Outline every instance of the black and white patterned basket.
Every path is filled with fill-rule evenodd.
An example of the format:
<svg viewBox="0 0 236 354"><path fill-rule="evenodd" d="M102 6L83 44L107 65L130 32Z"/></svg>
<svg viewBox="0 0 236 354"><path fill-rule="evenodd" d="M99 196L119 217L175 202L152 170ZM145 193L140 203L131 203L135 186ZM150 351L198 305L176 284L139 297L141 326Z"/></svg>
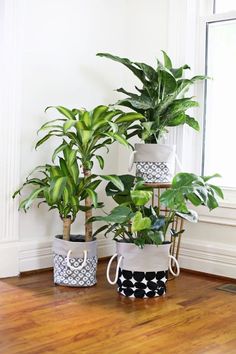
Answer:
<svg viewBox="0 0 236 354"><path fill-rule="evenodd" d="M181 165L175 151L175 146L171 145L161 144L135 144L135 149L131 155L129 165L129 171L131 171L135 162L136 164L136 176L143 178L145 182L150 183L167 183L171 182L175 172L175 162L177 162L179 168L181 171Z"/></svg>
<svg viewBox="0 0 236 354"><path fill-rule="evenodd" d="M54 260L54 283L60 285L74 287L87 287L95 285L97 281L96 279L97 261L97 248L96 241L86 242L75 242L62 240L62 236L56 236L54 240L53 246Z"/></svg>
<svg viewBox="0 0 236 354"><path fill-rule="evenodd" d="M111 285L118 284L117 291L122 295L134 298L149 298L161 296L166 293L166 284L168 276L168 270L175 276L179 276L179 265L175 257L169 254L171 244L170 243L158 246L152 245L145 245L143 249L138 248L136 245L128 243L117 242L117 253L113 255L108 264L107 269L107 280ZM110 269L112 261L117 257L118 258L116 272L114 281L110 279ZM175 274L171 266L171 261L174 261L176 265L176 272Z"/></svg>
<svg viewBox="0 0 236 354"><path fill-rule="evenodd" d="M143 178L145 182L149 183L166 182L170 182L172 178L168 165L164 162L137 162L136 165L136 176L139 177Z"/></svg>

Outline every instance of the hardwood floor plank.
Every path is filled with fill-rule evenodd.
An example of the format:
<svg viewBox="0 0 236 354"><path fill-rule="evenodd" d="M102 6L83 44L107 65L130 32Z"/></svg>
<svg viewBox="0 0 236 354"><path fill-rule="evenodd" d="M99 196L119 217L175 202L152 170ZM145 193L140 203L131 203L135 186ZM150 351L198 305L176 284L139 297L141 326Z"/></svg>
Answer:
<svg viewBox="0 0 236 354"><path fill-rule="evenodd" d="M164 297L149 299L132 299L123 297L116 293L115 287L108 285L105 279L105 263L101 263L98 269L98 284L91 288L71 288L54 286L51 271L14 278L0 280L0 354L74 353L103 354L152 354L156 353L167 354L171 353L184 354L236 354L236 294L216 290L218 286L230 281L206 276L182 272L179 278L168 282L168 292Z"/></svg>

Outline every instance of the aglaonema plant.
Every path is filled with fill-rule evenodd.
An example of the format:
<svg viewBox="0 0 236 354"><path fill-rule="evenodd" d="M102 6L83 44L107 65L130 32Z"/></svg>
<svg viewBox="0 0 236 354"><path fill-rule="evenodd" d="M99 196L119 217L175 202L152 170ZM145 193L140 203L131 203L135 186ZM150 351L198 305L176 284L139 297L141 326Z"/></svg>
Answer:
<svg viewBox="0 0 236 354"><path fill-rule="evenodd" d="M132 123L143 118L141 114L132 112L130 113L124 113L120 110L113 110L106 106L99 106L90 111L83 109L70 109L60 106L48 107L46 110L50 108L55 108L60 115L60 118L54 119L44 124L39 130L41 132L46 130L47 134L37 142L36 147L37 148L54 135L64 140L54 151L52 159L53 161L58 154L66 150L68 143L74 148L73 153L73 159L78 159L85 179L90 180L92 175L92 168L96 158L102 170L104 166L104 160L100 153L100 149L106 148L108 152L108 146L116 141L126 146L129 146L126 135L127 131L133 131ZM92 217L92 213L93 195L95 194L90 192L85 195L85 221ZM90 242L93 238L93 234L92 225L85 222L85 240ZM123 188L119 178L113 175L101 176L103 179L110 180L120 188Z"/></svg>
<svg viewBox="0 0 236 354"><path fill-rule="evenodd" d="M45 203L49 206L49 210L57 209L63 224L63 240L70 240L71 225L75 220L78 212L86 212L90 208L95 207L93 208L101 207L103 203L99 203L97 199L97 194L95 191L101 181L96 176L92 175L86 178L80 176L78 161L76 157L75 150L68 144L64 142L65 146L63 150L63 157L58 157L59 163L52 165L48 164L36 167L32 173L27 177L25 182L21 188L14 193L13 198L20 194L27 186L31 186L31 192L20 203L19 208L26 212L32 205L36 201L38 201L38 205ZM92 199L92 206L85 206L83 202L88 196Z"/></svg>
<svg viewBox="0 0 236 354"><path fill-rule="evenodd" d="M130 242L142 247L146 244L153 244L158 245L166 242L169 232L176 236L185 230L176 231L170 228L173 223L176 216L178 216L192 222L197 222L197 215L196 211L189 209L188 202L195 206L204 205L210 210L215 209L218 205L218 198L223 198L223 193L219 187L209 183L210 179L219 175L207 177L201 177L191 173L179 173L174 178L172 182L172 187L161 194L160 199L161 206L167 208L167 212L164 216L160 208L151 206L150 203L153 193L152 189L146 185L143 180L130 175L119 176L124 186L124 190L120 191L112 182L109 182L106 188L107 195L112 197L118 205L107 216L96 216L90 219L89 222L100 221L107 222L97 232L106 230L105 235L113 233L115 241Z"/></svg>
<svg viewBox="0 0 236 354"><path fill-rule="evenodd" d="M171 60L163 50L164 64L157 59L157 66L153 67L141 62L133 62L126 58L122 58L108 53L97 53L98 56L107 58L120 63L127 67L141 82L141 87L135 87L136 92L129 92L120 87L117 91L126 95L127 97L118 101L116 105L127 107L141 114L145 117L133 132L128 132L127 136L130 137L136 135L146 143L158 143L163 136L168 132L168 128L185 124L196 130L199 130L199 125L196 119L190 116L185 112L190 108L197 107L198 103L191 97L184 97L185 94L195 82L206 79L206 76L198 75L188 79L184 77L184 71L191 68L186 64L178 68L173 68Z"/></svg>

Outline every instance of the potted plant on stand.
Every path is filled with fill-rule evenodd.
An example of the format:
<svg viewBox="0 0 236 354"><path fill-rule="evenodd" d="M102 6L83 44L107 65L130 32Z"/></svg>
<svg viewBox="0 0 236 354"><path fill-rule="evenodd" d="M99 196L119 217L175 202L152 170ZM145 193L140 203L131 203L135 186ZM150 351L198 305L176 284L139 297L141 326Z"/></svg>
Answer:
<svg viewBox="0 0 236 354"><path fill-rule="evenodd" d="M170 182L174 176L175 168L175 161L179 162L175 150L175 146L171 146L163 143L163 138L168 131L168 128L185 124L198 131L200 126L197 121L186 113L188 109L198 106L198 102L194 101L191 97L184 97L184 95L195 82L206 79L206 76L195 76L189 79L183 77L184 71L191 68L187 65L177 68L173 68L171 60L163 50L164 64L157 60L157 67L154 68L144 63L137 62L133 62L126 58L123 58L106 53L97 53L98 56L109 58L126 66L141 82L141 88L135 86L136 92L127 92L123 87L116 90L126 95L127 97L117 102L117 105L127 107L143 115L144 117L140 124L135 126L135 130L127 133L127 138L137 135L145 144L136 144L130 162L130 170L134 162L136 162L136 175L143 178L147 182L153 183L160 182Z"/></svg>
<svg viewBox="0 0 236 354"><path fill-rule="evenodd" d="M52 136L58 136L63 142L55 149L52 158L53 163L62 153L64 157L59 157L59 164L40 166L33 172L41 172L44 176L32 178L29 176L23 186L15 193L14 197L21 192L22 188L28 185L33 185L34 189L30 195L20 203L20 209L26 210L30 207L34 200L38 198L49 205L50 209L57 209L63 222L63 236L56 236L53 243L54 259L54 283L71 286L90 286L96 284L97 247L91 224L85 223L85 234L77 237L70 234L70 228L79 210L85 212L85 222L92 216L92 209L103 205L98 203L96 189L101 181L97 176L91 173L94 157L98 160L100 167L104 167L103 157L98 153L101 148L106 148L115 141L129 145L123 135L124 129L129 129L133 121L143 117L139 114L133 113L126 114L118 110L111 110L106 106L98 106L91 112L76 109L70 110L59 105L56 110L64 116L46 123L41 127L40 131L48 130L47 134L35 144L37 148ZM119 189L123 190L123 184L116 175L101 175L102 179L110 181Z"/></svg>
<svg viewBox="0 0 236 354"><path fill-rule="evenodd" d="M221 189L214 185L207 183L212 177L200 177L194 174L186 173L179 173L174 178L172 182L172 187L161 194L160 199L162 205L167 207L169 211L166 215L162 215L158 207L147 206L153 193L150 187L145 186L145 182L129 175L119 176L124 185L124 191L120 191L111 182L107 186L106 191L118 204L107 216L97 216L90 219L89 222L98 221L104 221L108 224L101 227L107 229L106 234L113 233L116 244L116 252L110 260L107 269L107 278L110 284L117 283L118 287L117 289L120 294L130 297L143 298L161 296L166 292L166 288L165 284L167 280L168 268L175 277L179 274L179 266L177 260L169 254L171 245L170 240L170 232L176 232L170 229L176 215L193 222L197 222L197 216L196 212L189 209L187 203L191 202L194 206L205 205L211 210L218 206L217 197L223 197ZM110 278L110 267L114 257L118 258L115 278L112 282ZM176 274L173 270L171 265L173 261L176 265ZM179 231L181 234L184 230Z"/></svg>

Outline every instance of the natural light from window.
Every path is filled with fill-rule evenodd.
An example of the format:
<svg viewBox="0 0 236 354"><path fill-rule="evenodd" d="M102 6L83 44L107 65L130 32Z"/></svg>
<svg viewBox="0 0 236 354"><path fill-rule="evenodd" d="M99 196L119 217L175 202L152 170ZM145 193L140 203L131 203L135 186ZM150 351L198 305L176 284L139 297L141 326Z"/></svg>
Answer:
<svg viewBox="0 0 236 354"><path fill-rule="evenodd" d="M212 23L208 23L207 58L207 75L213 78L213 80L208 80L207 86L206 107L206 121L204 159L204 174L207 175L218 172L223 176L218 183L226 187L236 187L236 94L236 20L231 20Z"/></svg>

